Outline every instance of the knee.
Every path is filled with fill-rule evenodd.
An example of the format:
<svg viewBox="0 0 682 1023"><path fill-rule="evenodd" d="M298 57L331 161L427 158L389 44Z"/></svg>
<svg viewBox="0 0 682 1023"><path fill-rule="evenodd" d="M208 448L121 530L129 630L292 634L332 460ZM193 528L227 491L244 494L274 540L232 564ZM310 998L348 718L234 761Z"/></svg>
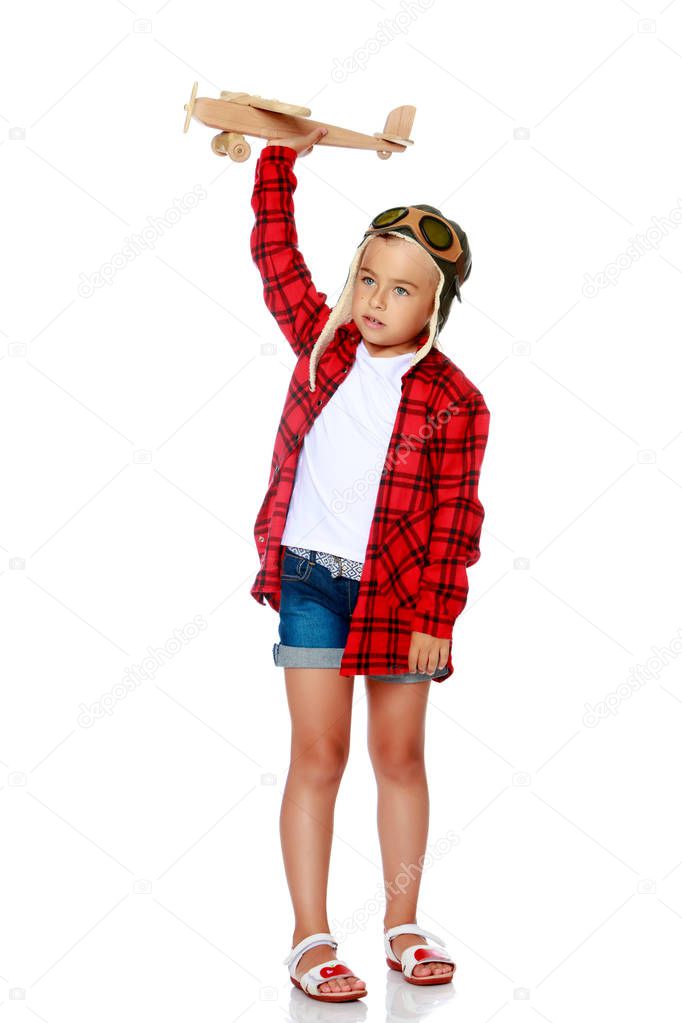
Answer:
<svg viewBox="0 0 682 1023"><path fill-rule="evenodd" d="M373 769L377 778L404 783L409 783L423 778L425 773L423 747L406 745L388 741L370 745L369 754Z"/></svg>
<svg viewBox="0 0 682 1023"><path fill-rule="evenodd" d="M298 779L316 785L334 785L340 782L348 760L348 748L335 742L327 741L322 737L314 742L307 748L293 755L290 767L290 772L294 772Z"/></svg>

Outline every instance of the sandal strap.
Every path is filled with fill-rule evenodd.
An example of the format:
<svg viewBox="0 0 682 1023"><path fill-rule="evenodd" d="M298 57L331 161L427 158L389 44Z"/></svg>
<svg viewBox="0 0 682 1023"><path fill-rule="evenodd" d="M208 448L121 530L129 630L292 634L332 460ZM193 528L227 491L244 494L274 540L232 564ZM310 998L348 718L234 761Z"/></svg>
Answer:
<svg viewBox="0 0 682 1023"><path fill-rule="evenodd" d="M411 977L415 966L419 962L427 961L431 962L440 961L454 964L454 960L447 953L444 940L435 934L419 926L415 921L389 928L384 934L384 940L386 955L392 961L400 965L405 976ZM422 944L408 946L399 958L393 950L391 944L393 938L405 933L416 934L423 938L434 942L439 948Z"/></svg>
<svg viewBox="0 0 682 1023"><path fill-rule="evenodd" d="M310 969L301 975L299 982L304 991L310 994L318 994L320 985L336 978L355 976L348 964L338 959L331 959Z"/></svg>
<svg viewBox="0 0 682 1023"><path fill-rule="evenodd" d="M333 934L326 932L317 932L304 938L293 947L283 961L283 964L289 966L291 976L294 976L296 966L299 960L305 952L314 947L324 944L328 944L334 948L338 948L338 943Z"/></svg>
<svg viewBox="0 0 682 1023"><path fill-rule="evenodd" d="M419 926L416 922L412 922L392 927L385 931L384 936L385 948L387 956L395 962L400 962L400 960L393 951L390 943L393 938L399 935L409 933L416 934L439 945L444 946L445 942L442 938L429 931Z"/></svg>
<svg viewBox="0 0 682 1023"><path fill-rule="evenodd" d="M415 966L424 963L439 962L453 965L454 970L454 961L444 948L440 947L424 945L413 945L405 949L402 954L400 962L403 973L407 978L413 976Z"/></svg>

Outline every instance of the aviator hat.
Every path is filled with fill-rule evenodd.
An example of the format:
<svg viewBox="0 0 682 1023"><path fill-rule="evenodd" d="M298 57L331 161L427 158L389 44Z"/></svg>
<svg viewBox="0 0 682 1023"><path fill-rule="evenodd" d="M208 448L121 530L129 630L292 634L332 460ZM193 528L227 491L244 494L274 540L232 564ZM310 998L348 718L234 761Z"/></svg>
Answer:
<svg viewBox="0 0 682 1023"><path fill-rule="evenodd" d="M377 215L366 231L354 255L343 290L311 351L309 370L310 391L314 391L316 370L320 358L339 326L351 319L353 287L363 252L373 237L386 234L397 235L420 247L431 257L439 272L439 281L436 288L433 312L429 321L429 332L427 340L414 354L410 368L427 355L448 318L454 296L461 302L460 286L470 276L472 261L467 235L456 222L447 218L435 207L423 204L410 207L396 207ZM445 250L450 258L437 253L436 247ZM424 211L425 217L415 212Z"/></svg>

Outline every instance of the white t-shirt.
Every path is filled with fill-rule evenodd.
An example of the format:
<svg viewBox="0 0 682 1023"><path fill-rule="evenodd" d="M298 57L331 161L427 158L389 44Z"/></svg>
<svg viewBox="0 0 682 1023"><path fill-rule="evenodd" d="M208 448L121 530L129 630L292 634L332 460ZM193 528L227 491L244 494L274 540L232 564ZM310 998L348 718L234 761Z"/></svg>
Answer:
<svg viewBox="0 0 682 1023"><path fill-rule="evenodd" d="M413 352L391 357L371 356L364 342L360 338L354 364L305 437L298 460L293 490L281 543L334 554L356 561L364 561L381 476L401 397L401 378L413 358Z"/></svg>

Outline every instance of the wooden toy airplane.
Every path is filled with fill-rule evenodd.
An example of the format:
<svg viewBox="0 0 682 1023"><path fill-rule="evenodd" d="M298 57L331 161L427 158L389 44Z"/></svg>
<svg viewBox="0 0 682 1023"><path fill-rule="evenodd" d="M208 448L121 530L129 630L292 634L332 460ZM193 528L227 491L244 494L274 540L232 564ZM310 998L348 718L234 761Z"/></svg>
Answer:
<svg viewBox="0 0 682 1023"><path fill-rule="evenodd" d="M393 152L402 152L414 142L409 137L417 107L406 105L397 107L388 114L383 132L371 136L322 122L309 120L311 109L244 93L221 91L220 99L196 98L198 83L194 82L189 102L183 107L186 112L184 132L188 131L192 117L212 128L218 128L222 131L211 140L212 151L221 156L229 155L233 161L241 162L249 158L251 148L245 138L245 134L274 141L298 134L306 134L316 127L326 127L328 132L316 145L375 150L379 158L388 159Z"/></svg>

